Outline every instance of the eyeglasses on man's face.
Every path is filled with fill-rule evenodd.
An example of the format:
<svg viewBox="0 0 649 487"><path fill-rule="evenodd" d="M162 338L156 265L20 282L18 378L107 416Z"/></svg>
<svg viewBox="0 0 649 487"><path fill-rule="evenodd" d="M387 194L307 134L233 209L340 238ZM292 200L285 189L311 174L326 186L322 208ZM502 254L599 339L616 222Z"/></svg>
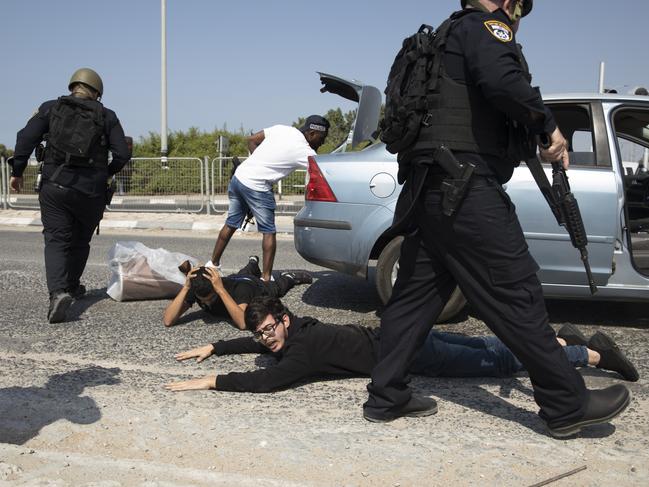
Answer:
<svg viewBox="0 0 649 487"><path fill-rule="evenodd" d="M277 327L282 321L276 321L273 323L267 324L260 328L260 329L253 332L253 336L256 341L261 341L268 338L275 336L275 331Z"/></svg>

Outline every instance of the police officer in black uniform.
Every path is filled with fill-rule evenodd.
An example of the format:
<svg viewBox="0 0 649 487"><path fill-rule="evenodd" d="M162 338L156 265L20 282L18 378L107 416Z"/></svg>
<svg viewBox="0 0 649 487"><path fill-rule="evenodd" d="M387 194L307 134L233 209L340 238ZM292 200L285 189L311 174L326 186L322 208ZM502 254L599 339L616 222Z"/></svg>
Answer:
<svg viewBox="0 0 649 487"><path fill-rule="evenodd" d="M10 186L15 191L21 191L23 173L30 155L43 139L47 141L42 168L42 183L39 196L45 246L45 261L47 284L50 295L48 318L51 323L64 321L66 312L73 300L82 296L86 291L80 280L88 258L91 238L101 219L106 205L108 177L118 172L131 157L122 127L115 113L102 105L99 100L103 94L103 83L97 72L83 67L73 74L69 83L70 96L44 102L22 130L18 131ZM79 140L83 141L86 135L88 139L87 149L71 149ZM56 132L56 146L53 139L50 132ZM112 162L108 161L108 151L112 152Z"/></svg>
<svg viewBox="0 0 649 487"><path fill-rule="evenodd" d="M520 18L532 10L532 0L462 0L463 10L453 14L444 50L438 98L430 112L415 144L399 155L400 177L406 180L395 211L395 219L389 234L406 234L401 250L400 265L392 296L382 316L380 361L373 370L368 399L363 408L365 419L376 422L386 422L402 416L425 416L438 412L435 400L411 393L407 385L407 369L456 285L494 333L511 349L528 370L541 415L553 437L563 437L573 435L586 425L606 422L624 410L630 401L630 392L622 384L595 391L587 390L580 374L571 367L549 324L540 282L536 274L539 268L528 250L513 204L501 185L509 180L522 157L517 152L516 137L532 141L535 134L548 134L551 145L540 152L545 161L560 160L568 166L567 145L549 110L545 108L539 92L531 87L526 65L514 36ZM449 217L444 211L442 186L449 176L438 164L436 148L447 146L457 161L473 164L475 169L461 203ZM518 135L508 129L519 126ZM521 137L520 127L527 128Z"/></svg>

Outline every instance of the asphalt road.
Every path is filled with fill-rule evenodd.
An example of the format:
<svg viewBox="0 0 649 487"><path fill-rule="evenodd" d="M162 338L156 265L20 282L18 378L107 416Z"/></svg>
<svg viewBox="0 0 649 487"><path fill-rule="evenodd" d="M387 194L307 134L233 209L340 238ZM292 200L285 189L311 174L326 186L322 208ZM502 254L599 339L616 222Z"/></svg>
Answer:
<svg viewBox="0 0 649 487"><path fill-rule="evenodd" d="M584 465L588 468L554 485L645 485L649 484L648 326L649 304L548 302L552 326L570 322L581 326L586 335L601 327L615 339L637 365L642 379L629 385L635 397L629 409L611 424L596 427L576 438L559 442L548 437L538 416L527 375L506 379L443 379L413 378L413 388L437 399L441 410L432 418L401 419L387 425L369 424L360 417L367 378L311 382L286 391L266 395L201 392L172 394L161 387L166 382L213 373L267 366L268 361L251 356L212 358L201 364L175 362L173 354L199 345L243 335L225 322L192 312L183 324L165 330L160 320L166 301L116 303L104 294L108 279L106 251L117 240L138 240L151 247L161 247L205 259L211 252L214 237L172 232L131 232L127 235L103 234L95 238L84 280L91 292L71 307L72 321L51 326L46 320L47 299L42 258L42 237L38 232L1 229L0 244L0 485L114 486L123 485L169 486L192 485L422 485L530 485ZM290 236L279 239L276 270L303 268L314 272L314 285L294 288L284 300L297 315L313 315L327 322L378 325L379 301L371 284L308 264L296 254ZM250 255L260 253L260 240L255 234L236 238L227 249L223 265L234 272ZM467 334L488 333L485 327L469 310L455 322L440 328ZM620 381L616 375L595 369L581 369L588 386L598 388Z"/></svg>

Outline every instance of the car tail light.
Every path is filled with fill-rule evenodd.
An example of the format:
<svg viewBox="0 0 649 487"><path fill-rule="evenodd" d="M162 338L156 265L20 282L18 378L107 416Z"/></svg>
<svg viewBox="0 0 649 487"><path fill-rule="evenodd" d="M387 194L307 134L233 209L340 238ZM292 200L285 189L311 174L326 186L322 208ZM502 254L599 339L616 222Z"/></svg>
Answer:
<svg viewBox="0 0 649 487"><path fill-rule="evenodd" d="M316 201L337 202L337 200L329 185L313 157L308 157L308 176L309 178L305 193L305 200L310 201Z"/></svg>

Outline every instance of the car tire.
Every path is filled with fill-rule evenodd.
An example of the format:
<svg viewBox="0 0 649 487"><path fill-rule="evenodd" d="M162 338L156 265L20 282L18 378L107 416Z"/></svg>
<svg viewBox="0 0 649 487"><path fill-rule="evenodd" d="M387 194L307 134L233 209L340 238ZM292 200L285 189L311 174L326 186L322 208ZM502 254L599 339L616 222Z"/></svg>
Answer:
<svg viewBox="0 0 649 487"><path fill-rule="evenodd" d="M392 288L397 275L400 252L400 248L403 241L403 237L396 237L386 245L379 257L376 268L376 288L380 298L385 305L387 303L392 293ZM463 309L466 304L466 299L457 285L439 316L436 322L444 322L454 317Z"/></svg>

